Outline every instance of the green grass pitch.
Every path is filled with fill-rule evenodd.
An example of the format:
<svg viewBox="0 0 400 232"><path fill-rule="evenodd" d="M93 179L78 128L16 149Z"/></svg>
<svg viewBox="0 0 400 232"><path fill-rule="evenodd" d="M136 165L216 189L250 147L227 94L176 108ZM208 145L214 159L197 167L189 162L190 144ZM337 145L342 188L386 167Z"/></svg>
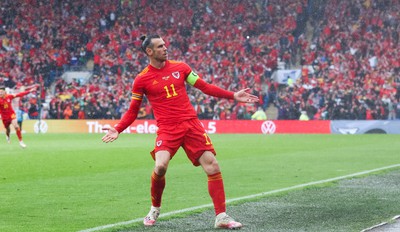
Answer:
<svg viewBox="0 0 400 232"><path fill-rule="evenodd" d="M117 141L107 144L101 142L102 134L24 134L24 142L29 146L24 150L19 147L15 134L12 134L12 144L7 144L5 140L0 144L0 231L77 231L104 225L127 221L145 216L150 206L150 177L153 167L153 161L149 153L154 143L154 135L122 134ZM227 199L231 199L336 177L392 165L400 163L400 135L290 135L216 134L211 136L223 174ZM211 203L207 190L207 178L200 167L194 168L181 149L171 162L167 175L167 184L163 198L163 213Z"/></svg>

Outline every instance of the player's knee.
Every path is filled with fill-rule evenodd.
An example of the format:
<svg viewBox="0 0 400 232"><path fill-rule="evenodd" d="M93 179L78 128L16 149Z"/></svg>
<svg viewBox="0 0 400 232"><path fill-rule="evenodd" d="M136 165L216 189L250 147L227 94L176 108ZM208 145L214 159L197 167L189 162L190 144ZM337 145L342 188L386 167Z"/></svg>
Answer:
<svg viewBox="0 0 400 232"><path fill-rule="evenodd" d="M210 175L220 172L220 168L217 160L215 159L211 160L210 161L210 162L205 165L203 165L203 167L205 171L208 175Z"/></svg>
<svg viewBox="0 0 400 232"><path fill-rule="evenodd" d="M217 160L215 159L212 163L211 168L213 173L214 172L215 173L220 172L220 168Z"/></svg>
<svg viewBox="0 0 400 232"><path fill-rule="evenodd" d="M159 163L161 164L156 164L155 169L154 169L156 174L160 176L166 175L165 174L167 170L168 166L168 165L164 163Z"/></svg>

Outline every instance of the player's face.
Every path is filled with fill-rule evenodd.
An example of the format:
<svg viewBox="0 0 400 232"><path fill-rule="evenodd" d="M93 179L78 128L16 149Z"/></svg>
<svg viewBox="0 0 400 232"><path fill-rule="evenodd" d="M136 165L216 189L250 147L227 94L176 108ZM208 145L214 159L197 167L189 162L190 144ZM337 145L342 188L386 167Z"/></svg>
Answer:
<svg viewBox="0 0 400 232"><path fill-rule="evenodd" d="M152 51L150 55L151 57L152 58L160 62L163 62L167 60L168 59L168 55L167 48L163 39L159 38L154 38L153 40L152 38L153 48L150 50Z"/></svg>

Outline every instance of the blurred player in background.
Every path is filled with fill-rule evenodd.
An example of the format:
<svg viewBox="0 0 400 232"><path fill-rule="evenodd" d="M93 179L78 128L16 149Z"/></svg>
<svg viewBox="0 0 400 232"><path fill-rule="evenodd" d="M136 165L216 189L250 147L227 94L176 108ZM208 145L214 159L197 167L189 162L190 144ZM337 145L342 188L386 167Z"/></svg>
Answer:
<svg viewBox="0 0 400 232"><path fill-rule="evenodd" d="M160 213L162 193L165 187L165 176L169 163L181 145L194 166L201 166L208 177L208 190L213 202L216 216L214 228L225 228L232 229L241 228L242 224L226 214L226 206L223 180L219 165L215 157L216 153L211 141L197 116L196 112L190 102L186 89L186 84L196 87L206 94L220 98L233 99L237 101L251 103L258 102L258 97L248 93L248 88L235 92L228 91L203 81L186 63L168 60L168 54L166 45L163 39L157 35L152 35L148 37L142 37L142 49L148 57L150 64L135 78L132 90L132 99L129 110L125 113L118 124L113 128L104 128L108 132L102 139L105 143L115 141L121 132L131 125L137 117L144 94L146 96L153 108L154 115L158 126L157 136L154 149L151 154L155 162L155 167L151 177L151 193L152 205L150 211L143 221L145 226L150 226L154 225Z"/></svg>
<svg viewBox="0 0 400 232"><path fill-rule="evenodd" d="M18 124L16 114L12 106L12 100L15 98L21 97L26 95L36 90L37 86L38 85L35 85L24 88L26 90L16 94L7 94L5 88L5 86L0 86L0 113L3 124L6 130L6 138L8 143L10 143L11 142L10 137L10 126L11 124L14 128L18 137L20 146L23 148L27 147L26 146L22 139L22 135L20 127Z"/></svg>
<svg viewBox="0 0 400 232"><path fill-rule="evenodd" d="M23 106L24 105L19 105L18 109L16 111L17 122L19 126L21 131L23 130L22 125L24 119L24 115L26 112L26 111Z"/></svg>

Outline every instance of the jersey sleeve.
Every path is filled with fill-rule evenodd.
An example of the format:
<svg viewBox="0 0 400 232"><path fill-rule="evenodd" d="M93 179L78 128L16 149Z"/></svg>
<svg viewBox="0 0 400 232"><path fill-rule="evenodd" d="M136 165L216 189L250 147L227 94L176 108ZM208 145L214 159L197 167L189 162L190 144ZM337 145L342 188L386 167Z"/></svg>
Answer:
<svg viewBox="0 0 400 232"><path fill-rule="evenodd" d="M22 92L12 95L14 98L21 97L26 95L30 93L30 91L26 91Z"/></svg>
<svg viewBox="0 0 400 232"><path fill-rule="evenodd" d="M115 127L119 134L123 131L135 121L137 117L139 110L143 97L143 92L141 86L140 88L140 83L136 82L133 85L132 89L132 93L131 100L129 108L122 117L120 121Z"/></svg>
<svg viewBox="0 0 400 232"><path fill-rule="evenodd" d="M233 99L234 99L234 92L226 90L223 89L219 87L208 83L201 79L195 72L191 71L186 80L189 84L201 90L205 94L220 98Z"/></svg>
<svg viewBox="0 0 400 232"><path fill-rule="evenodd" d="M129 108L122 117L120 121L115 127L119 134L120 133L123 131L130 125L134 122L137 117L138 112L140 107L141 101L136 100L132 100Z"/></svg>

